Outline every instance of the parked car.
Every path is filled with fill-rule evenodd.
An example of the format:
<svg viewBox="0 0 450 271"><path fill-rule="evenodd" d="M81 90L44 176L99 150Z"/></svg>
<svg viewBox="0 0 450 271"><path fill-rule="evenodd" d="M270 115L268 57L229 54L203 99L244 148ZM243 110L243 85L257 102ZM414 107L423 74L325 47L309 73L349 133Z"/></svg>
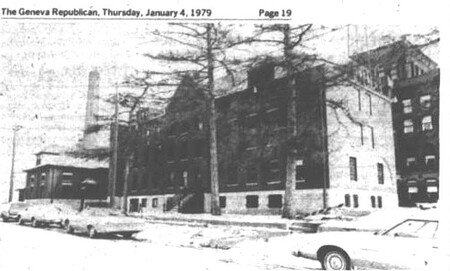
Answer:
<svg viewBox="0 0 450 271"><path fill-rule="evenodd" d="M25 209L20 211L18 215L18 221L21 226L26 223L30 223L33 227L48 226L53 224L58 226L63 227L64 216L65 217L67 216L60 207L53 205L36 205L34 206L30 206Z"/></svg>
<svg viewBox="0 0 450 271"><path fill-rule="evenodd" d="M380 231L374 233L366 232L326 232L314 234L304 234L292 255L312 259L320 261L323 269L328 270L348 270L352 268L387 269L420 269L428 267L431 265L437 266L438 244L438 220L434 218L414 218L407 219L386 230Z"/></svg>
<svg viewBox="0 0 450 271"><path fill-rule="evenodd" d="M19 211L26 209L29 205L23 202L13 202L15 203L10 203L2 204L0 208L1 208L1 217L4 222L13 221L18 221L18 215Z"/></svg>
<svg viewBox="0 0 450 271"><path fill-rule="evenodd" d="M74 215L67 217L64 221L64 226L67 232L70 233L77 231L88 234L90 238L94 238L100 234L118 234L126 238L130 237L134 234L143 230L146 222L143 219L131 217L121 214L119 210L107 208L87 208L82 211Z"/></svg>

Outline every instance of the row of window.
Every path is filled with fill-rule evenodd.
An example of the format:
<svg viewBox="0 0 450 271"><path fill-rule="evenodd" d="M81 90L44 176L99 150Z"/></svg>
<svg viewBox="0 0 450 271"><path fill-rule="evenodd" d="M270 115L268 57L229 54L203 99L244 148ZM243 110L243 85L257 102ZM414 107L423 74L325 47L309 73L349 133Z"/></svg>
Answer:
<svg viewBox="0 0 450 271"><path fill-rule="evenodd" d="M422 131L428 131L433 130L433 121L431 116L429 115L422 117ZM414 131L414 123L412 119L405 119L403 122L403 133L408 134L413 133Z"/></svg>
<svg viewBox="0 0 450 271"><path fill-rule="evenodd" d="M423 108L427 109L431 107L431 95L423 95L419 97L419 103L421 108ZM402 101L403 109L403 113L406 114L412 113L413 111L412 100L410 99L405 99L403 100Z"/></svg>
<svg viewBox="0 0 450 271"><path fill-rule="evenodd" d="M350 180L353 181L358 181L357 161L358 160L354 157L350 157L349 160ZM378 184L384 184L384 166L382 163L378 163L376 164L377 170L377 174Z"/></svg>
<svg viewBox="0 0 450 271"><path fill-rule="evenodd" d="M278 194L271 194L273 195L268 195L268 203L267 207L270 208L282 208L282 195ZM251 209L259 208L259 196L257 195L249 195L245 197L246 201L246 208ZM226 208L227 204L227 200L226 196L220 196L219 200L220 202L220 208Z"/></svg>
<svg viewBox="0 0 450 271"><path fill-rule="evenodd" d="M425 166L428 168L435 168L436 166L436 156L434 155L425 155L424 160ZM416 159L416 157L407 157L405 163L406 161L406 167L409 168L413 168L417 166Z"/></svg>
<svg viewBox="0 0 450 271"><path fill-rule="evenodd" d="M359 196L356 194L353 195L353 197L351 197L351 195L347 194L346 194L344 198L346 207L352 207L352 198L353 198L353 208L359 208ZM376 196L378 197L372 196L370 198L372 208L381 208L383 207L382 198L381 196Z"/></svg>

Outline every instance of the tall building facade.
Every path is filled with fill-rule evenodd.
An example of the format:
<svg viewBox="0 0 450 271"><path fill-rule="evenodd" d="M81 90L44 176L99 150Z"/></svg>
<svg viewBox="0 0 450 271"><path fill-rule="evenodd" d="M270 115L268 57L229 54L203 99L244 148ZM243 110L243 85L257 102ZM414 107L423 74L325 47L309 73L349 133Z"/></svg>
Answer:
<svg viewBox="0 0 450 271"><path fill-rule="evenodd" d="M247 88L216 99L220 201L223 213L280 213L283 205L286 174L286 159L288 154L295 154L296 175L294 197L294 205L297 212L303 213L341 204L356 208L387 208L397 206L394 142L390 97L374 91L349 78L346 84L331 84L326 75L327 68L322 66L297 74L295 80L297 123L294 127L287 127L287 107L289 96L286 89L286 78L276 71L276 67L269 65L249 72ZM134 152L129 179L129 211L158 212L168 211L191 212L210 212L209 136L208 119L203 91L191 78L186 77L181 83L168 105L164 116L151 119L137 117L137 124L132 128L138 136L133 144ZM297 129L297 137L289 138L290 129Z"/></svg>
<svg viewBox="0 0 450 271"><path fill-rule="evenodd" d="M357 64L361 66L360 80L379 89L383 92L391 92L396 102L392 106L395 140L396 161L399 203L403 206L409 206L424 202L437 202L439 197L439 95L440 73L437 64L423 53L420 48L403 40L356 55L353 58Z"/></svg>

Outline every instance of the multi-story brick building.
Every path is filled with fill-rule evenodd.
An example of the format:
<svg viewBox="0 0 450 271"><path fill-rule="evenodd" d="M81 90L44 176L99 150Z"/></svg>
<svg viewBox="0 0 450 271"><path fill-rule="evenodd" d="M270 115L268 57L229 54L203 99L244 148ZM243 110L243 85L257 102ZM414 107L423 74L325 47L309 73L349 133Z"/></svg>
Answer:
<svg viewBox="0 0 450 271"><path fill-rule="evenodd" d="M355 56L354 60L366 68L366 74L372 77L365 81L376 85L384 91L393 93L396 101L392 107L395 136L396 162L398 177L398 189L400 205L409 205L420 202L434 202L438 201L439 179L439 91L440 74L437 64L423 53L419 48L406 41L402 40Z"/></svg>
<svg viewBox="0 0 450 271"><path fill-rule="evenodd" d="M297 112L297 127L286 127L288 96L286 88L286 78L271 65L249 72L247 88L216 99L220 198L222 212L263 213L280 213L283 202L287 152L296 152L296 188L294 194L295 207L298 212L307 212L319 209L325 205L332 206L343 203L353 208L381 208L397 206L395 159L390 97L373 91L357 82L350 81L346 84L329 84L322 66L297 74L295 80ZM137 118L136 132L140 135L137 143L130 176L129 201L130 211L137 211L141 206L144 212L176 210L187 211L208 212L210 207L209 155L208 142L208 125L203 92L191 79L185 77L168 105L165 115L152 119ZM288 141L289 129L297 129L297 138Z"/></svg>

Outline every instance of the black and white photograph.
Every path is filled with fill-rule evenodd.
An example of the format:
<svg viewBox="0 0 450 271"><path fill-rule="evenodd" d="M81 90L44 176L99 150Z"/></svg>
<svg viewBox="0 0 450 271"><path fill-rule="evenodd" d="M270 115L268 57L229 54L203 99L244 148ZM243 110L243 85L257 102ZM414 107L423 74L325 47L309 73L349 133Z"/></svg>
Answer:
<svg viewBox="0 0 450 271"><path fill-rule="evenodd" d="M292 1L243 5L236 2L211 4L201 0L197 3L97 4L20 4L12 2L1 4L0 137L0 270L118 270L143 269L170 270L380 270L448 270L450 264L448 214L445 179L445 155L441 158L440 134L446 135L447 125L440 126L448 94L440 95L442 60L446 59L441 42L446 39L440 20L428 13L441 7L438 3L422 8L417 2L396 1L385 6L371 0L365 7L350 1L336 1L324 12L320 4L301 5Z"/></svg>

